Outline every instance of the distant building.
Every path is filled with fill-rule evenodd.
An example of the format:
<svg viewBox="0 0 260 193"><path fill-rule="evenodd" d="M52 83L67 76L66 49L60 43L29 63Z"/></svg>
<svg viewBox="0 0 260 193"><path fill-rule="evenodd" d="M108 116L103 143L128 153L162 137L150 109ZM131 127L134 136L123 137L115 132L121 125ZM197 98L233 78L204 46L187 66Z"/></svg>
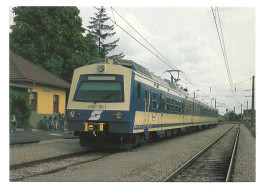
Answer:
<svg viewBox="0 0 260 193"><path fill-rule="evenodd" d="M29 98L32 110L32 113L30 118L30 122L33 128L39 128L40 124L40 120L45 116L52 116L56 112L65 113L66 105L66 94L70 88L70 84L56 76L44 69L26 60L20 56L10 51L10 59L9 63L10 71L10 78L9 76L10 84L10 89L17 90L21 92L29 92ZM15 104L12 110L14 114L16 114L17 120L21 116L22 110L19 106L19 104Z"/></svg>

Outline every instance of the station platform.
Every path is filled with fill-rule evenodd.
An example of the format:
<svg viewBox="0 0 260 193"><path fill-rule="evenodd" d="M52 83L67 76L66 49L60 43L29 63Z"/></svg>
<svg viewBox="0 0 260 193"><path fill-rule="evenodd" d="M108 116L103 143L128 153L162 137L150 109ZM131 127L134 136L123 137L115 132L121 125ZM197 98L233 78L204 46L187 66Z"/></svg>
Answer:
<svg viewBox="0 0 260 193"><path fill-rule="evenodd" d="M16 132L10 132L9 135L9 144L11 145L18 144L22 144L38 142L43 140L60 139L71 139L75 138L73 134L74 133L67 130L66 130L62 132L60 131L55 131L51 130L51 131L38 130L34 129L29 131L24 131L24 129L18 128L17 127Z"/></svg>

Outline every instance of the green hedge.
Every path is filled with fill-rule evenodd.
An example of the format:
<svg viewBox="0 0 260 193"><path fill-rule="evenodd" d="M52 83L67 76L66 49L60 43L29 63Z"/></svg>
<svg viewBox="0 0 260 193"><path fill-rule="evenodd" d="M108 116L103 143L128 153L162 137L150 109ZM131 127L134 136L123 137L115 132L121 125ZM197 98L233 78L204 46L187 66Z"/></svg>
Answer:
<svg viewBox="0 0 260 193"><path fill-rule="evenodd" d="M31 113L31 107L29 99L29 94L28 92L24 92L10 89L10 96L9 94L10 102L10 116L13 108L13 104L16 102L22 105L23 115L22 113L21 122L21 127L26 129L30 129L32 128L29 122L29 120Z"/></svg>

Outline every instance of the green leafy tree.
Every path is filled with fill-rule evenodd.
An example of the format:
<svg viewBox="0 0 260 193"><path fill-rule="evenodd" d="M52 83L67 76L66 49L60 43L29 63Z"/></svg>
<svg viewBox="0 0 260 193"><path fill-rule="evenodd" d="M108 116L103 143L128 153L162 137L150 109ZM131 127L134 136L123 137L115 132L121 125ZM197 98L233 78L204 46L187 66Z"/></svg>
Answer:
<svg viewBox="0 0 260 193"><path fill-rule="evenodd" d="M11 26L10 39L10 50L30 61L42 67L61 78L69 82L71 81L74 69L86 64L89 60L98 59L99 57L98 48L94 40L90 35L84 36L85 28L82 27L82 20L79 16L79 10L75 7L13 7L13 11L15 15L14 20L14 25Z"/></svg>
<svg viewBox="0 0 260 193"><path fill-rule="evenodd" d="M233 112L229 112L228 115L228 119L229 121L233 121L236 120L234 121L240 120L241 116L239 113L239 115Z"/></svg>
<svg viewBox="0 0 260 193"><path fill-rule="evenodd" d="M91 19L89 27L88 25L87 27L89 34L93 36L98 46L98 49L100 57L103 58L107 57L114 58L122 58L124 57L123 53L117 54L118 55L107 56L108 53L117 47L117 44L119 40L119 38L111 42L107 42L106 40L116 34L116 32L113 32L114 28L114 25L107 25L106 22L111 18L106 15L106 10L102 5L101 8L97 8L98 12L94 13L96 17L90 17Z"/></svg>

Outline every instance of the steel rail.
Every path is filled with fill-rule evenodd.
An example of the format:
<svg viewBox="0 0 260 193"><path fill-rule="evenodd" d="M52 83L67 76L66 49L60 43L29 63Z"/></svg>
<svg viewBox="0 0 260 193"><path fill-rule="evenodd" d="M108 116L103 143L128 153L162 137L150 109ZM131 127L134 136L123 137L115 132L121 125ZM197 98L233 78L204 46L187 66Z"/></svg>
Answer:
<svg viewBox="0 0 260 193"><path fill-rule="evenodd" d="M179 173L185 169L190 165L198 158L202 155L218 141L232 129L234 128L236 124L234 124L231 128L226 131L218 137L206 147L194 156L183 165L180 167L166 178L162 181L165 182L166 182L171 178L172 178L176 177Z"/></svg>
<svg viewBox="0 0 260 193"><path fill-rule="evenodd" d="M50 174L63 170L73 166L80 165L90 162L96 161L104 158L109 156L111 155L107 155L103 156L87 160L73 163L71 164L69 164L65 166L59 167L49 170L29 175L16 178L12 179L9 180L11 181L20 181L26 179L26 178L35 177L37 176Z"/></svg>
<svg viewBox="0 0 260 193"><path fill-rule="evenodd" d="M89 150L73 153L62 155L46 158L38 160L16 164L10 166L10 170L21 169L19 168L27 167L31 167L37 164L48 162L52 161L65 159L67 158L71 158L71 157L83 155L87 153L91 153L95 150L93 149L89 149Z"/></svg>
<svg viewBox="0 0 260 193"><path fill-rule="evenodd" d="M231 158L229 166L228 171L226 178L226 180L224 181L229 182L230 180L230 178L233 164L235 155L236 153L237 148L238 144L238 142L240 131L240 123L239 125L239 129L238 129L234 145Z"/></svg>

